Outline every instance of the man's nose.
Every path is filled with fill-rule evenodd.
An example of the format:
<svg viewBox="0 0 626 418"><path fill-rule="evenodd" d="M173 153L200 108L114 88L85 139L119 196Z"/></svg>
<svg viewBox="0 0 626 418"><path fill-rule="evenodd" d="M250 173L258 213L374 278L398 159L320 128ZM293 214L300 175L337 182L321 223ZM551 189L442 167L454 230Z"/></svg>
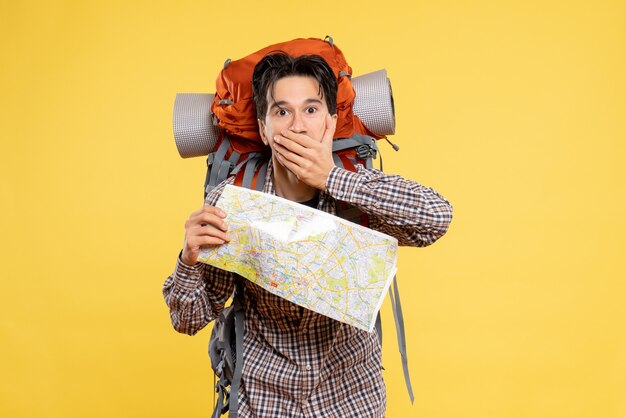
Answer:
<svg viewBox="0 0 626 418"><path fill-rule="evenodd" d="M296 112L293 116L291 123L290 130L297 133L304 133L306 130L306 125L305 127L303 116Z"/></svg>

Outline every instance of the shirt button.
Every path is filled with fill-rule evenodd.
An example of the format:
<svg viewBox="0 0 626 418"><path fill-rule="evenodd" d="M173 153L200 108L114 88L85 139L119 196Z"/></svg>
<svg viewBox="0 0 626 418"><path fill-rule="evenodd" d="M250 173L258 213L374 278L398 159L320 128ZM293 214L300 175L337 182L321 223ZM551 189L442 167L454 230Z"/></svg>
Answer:
<svg viewBox="0 0 626 418"><path fill-rule="evenodd" d="M341 190L340 189L337 193L338 197L342 197L344 196L344 192Z"/></svg>
<svg viewBox="0 0 626 418"><path fill-rule="evenodd" d="M309 371L312 369L311 365L309 364L308 363L305 367L306 370Z"/></svg>

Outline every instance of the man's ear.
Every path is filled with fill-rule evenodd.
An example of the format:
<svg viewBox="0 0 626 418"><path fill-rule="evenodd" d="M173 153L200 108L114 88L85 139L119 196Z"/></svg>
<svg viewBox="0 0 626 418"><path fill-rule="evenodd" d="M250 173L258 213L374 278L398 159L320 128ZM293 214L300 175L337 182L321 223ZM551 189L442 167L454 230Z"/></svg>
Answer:
<svg viewBox="0 0 626 418"><path fill-rule="evenodd" d="M259 128L259 132L262 140L265 145L267 146L269 145L268 140L265 134L265 126L264 122L260 119L257 119L258 124Z"/></svg>
<svg viewBox="0 0 626 418"><path fill-rule="evenodd" d="M338 120L338 114L336 113L332 115L331 116L331 117L335 126L335 128Z"/></svg>

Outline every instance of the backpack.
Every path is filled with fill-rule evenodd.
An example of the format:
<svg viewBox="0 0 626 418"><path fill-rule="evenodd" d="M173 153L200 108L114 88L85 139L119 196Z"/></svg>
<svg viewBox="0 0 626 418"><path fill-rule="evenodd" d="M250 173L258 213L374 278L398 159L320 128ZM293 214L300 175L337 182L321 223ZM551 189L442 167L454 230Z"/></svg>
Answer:
<svg viewBox="0 0 626 418"><path fill-rule="evenodd" d="M384 136L395 132L395 121L391 88L384 69L352 79L352 69L330 36L323 39L298 39L269 46L239 60L227 60L217 78L215 95L199 94L177 94L174 110L174 134L178 151L183 158L207 154L207 171L204 188L205 198L208 192L228 177L235 176L234 185L262 191L270 154L259 135L251 83L253 70L257 62L268 53L282 51L291 55L314 54L322 56L334 71L338 79L337 104L338 120L333 142L333 158L336 165L355 172L357 163L370 169L378 151L376 140L385 138L396 152L399 148ZM215 389L219 396L211 418L217 418L228 410L230 417L237 417L238 397L232 395L238 393L241 378L243 358L243 285L237 277L232 304L216 319L209 343L209 354L214 372L218 378ZM406 356L404 324L395 276L390 294L406 385L412 402L413 396ZM337 216L368 227L368 217L355 207L337 200ZM382 346L382 328L379 314L376 320L376 330Z"/></svg>
<svg viewBox="0 0 626 418"><path fill-rule="evenodd" d="M231 305L223 310L219 317L214 321L214 325L210 339L208 351L214 375L219 378L215 384L215 391L219 394L211 418L218 418L229 410L229 417L236 418L238 414L238 395L230 396L234 394L238 394L242 375L243 353L244 316L243 305L243 285L241 278L237 276L235 280L235 291Z"/></svg>
<svg viewBox="0 0 626 418"><path fill-rule="evenodd" d="M376 139L384 138L397 150L397 146L388 141L386 135L395 133L395 121L391 87L385 71L381 70L352 79L352 70L341 51L334 43L333 39L327 36L325 40L312 38L298 39L269 46L237 61L227 60L217 78L215 94L177 94L174 108L174 135L178 151L182 157L207 156L207 174L205 182L205 195L219 183L232 175L236 175L236 184L258 190L262 189L269 151L260 138L253 99L251 79L254 67L262 57L271 52L282 51L292 55L315 54L322 56L329 64L338 78L337 105L338 120L333 143L333 157L336 165L354 171L357 163L370 168L377 153Z"/></svg>

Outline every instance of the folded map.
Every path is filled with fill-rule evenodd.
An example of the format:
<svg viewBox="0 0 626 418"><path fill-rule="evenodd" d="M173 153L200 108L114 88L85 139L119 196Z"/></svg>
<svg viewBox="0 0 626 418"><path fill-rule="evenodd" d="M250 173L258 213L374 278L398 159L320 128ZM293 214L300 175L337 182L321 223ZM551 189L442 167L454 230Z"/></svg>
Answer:
<svg viewBox="0 0 626 418"><path fill-rule="evenodd" d="M199 261L239 274L270 292L303 307L337 320L371 332L374 326L377 314L397 269L398 242L395 238L318 210L275 196L244 188L227 185L216 205L227 213L228 233L232 241L223 245L207 247L201 251Z"/></svg>

